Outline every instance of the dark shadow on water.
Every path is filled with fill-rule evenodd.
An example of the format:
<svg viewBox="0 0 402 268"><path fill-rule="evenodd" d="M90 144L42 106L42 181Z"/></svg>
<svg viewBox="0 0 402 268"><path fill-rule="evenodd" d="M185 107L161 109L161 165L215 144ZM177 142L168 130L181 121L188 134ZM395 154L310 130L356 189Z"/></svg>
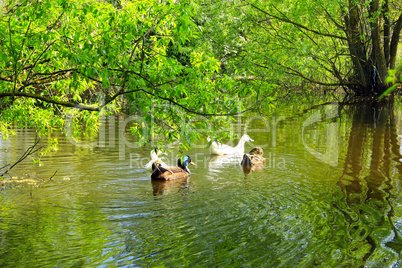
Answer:
<svg viewBox="0 0 402 268"><path fill-rule="evenodd" d="M338 182L338 186L342 189L345 196L346 208L335 205L349 223L349 238L350 250L354 251L366 246L363 259L364 263L371 257L377 248L384 246L390 248L398 254L402 251L402 240L396 227L392 220L394 210L390 201L392 197L392 179L400 179L391 172L402 174L402 165L399 161L401 157L394 111L392 102L384 105L369 105L349 107L352 118L352 123L343 173ZM389 240L384 243L385 237L379 238L378 234L384 235L385 229Z"/></svg>

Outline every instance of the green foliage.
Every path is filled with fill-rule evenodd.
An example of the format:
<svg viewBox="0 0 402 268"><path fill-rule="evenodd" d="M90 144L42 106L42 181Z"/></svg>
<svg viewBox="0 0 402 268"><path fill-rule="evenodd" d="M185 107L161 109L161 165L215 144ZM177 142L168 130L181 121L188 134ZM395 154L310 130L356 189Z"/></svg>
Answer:
<svg viewBox="0 0 402 268"><path fill-rule="evenodd" d="M379 100L390 94L396 90L401 87L402 83L402 77L401 73L402 71L402 67L400 67L397 69L389 70L388 74L389 74L386 81L387 84L391 83L392 85L384 92L383 92L379 98Z"/></svg>
<svg viewBox="0 0 402 268"><path fill-rule="evenodd" d="M272 84L280 85L300 83L301 75L326 83L332 81L333 77L326 67L334 58L338 54L344 53L347 49L345 45L336 40L332 40L326 36L314 35L307 30L300 29L297 25L303 25L309 29L319 29L324 28L324 33L343 36L341 30L330 24L329 19L324 10L328 11L333 16L339 16L339 7L333 3L325 2L308 1L301 4L290 1L250 1L246 3L242 1L203 1L201 12L200 24L204 26L207 37L211 40L212 49L224 63L225 69L228 73L238 75L244 78L249 77L258 78L259 82L263 82L263 88ZM289 78L289 73L297 74ZM344 64L345 60L337 59Z"/></svg>
<svg viewBox="0 0 402 268"><path fill-rule="evenodd" d="M0 133L2 133L2 139L4 139L8 140L10 135L15 135L15 131L9 128L11 127L9 123L5 122L2 122L2 124L0 124Z"/></svg>
<svg viewBox="0 0 402 268"><path fill-rule="evenodd" d="M10 126L13 124L19 128L35 128L39 134L44 135L53 129L61 129L63 123L63 119L57 114L57 110L49 109L40 109L39 107L42 103L40 101L36 102L32 99L17 99L10 108L2 111L1 119L3 124ZM2 132L3 136L4 134L3 130Z"/></svg>
<svg viewBox="0 0 402 268"><path fill-rule="evenodd" d="M134 135L141 136L140 144L144 144L156 135L161 134L163 139L170 141L177 138L188 145L198 136L191 131L196 127L209 127L212 131L229 122L226 118L215 117L214 123L206 122L206 116L237 114L245 108L235 100L243 98L246 104L252 103L246 99L255 98L257 93L250 91L238 81L220 74L221 63L213 55L206 45L198 42L202 29L192 21L197 10L193 1L165 1L158 3L151 1L118 1L46 0L33 2L32 1L4 1L0 19L0 95L3 124L15 123L19 127L35 127L43 134L54 129L62 130L67 118L74 118L73 133L77 136L91 129L97 131L99 111L115 114L128 111L142 117L143 123L130 128ZM161 124L149 126L154 122Z"/></svg>
<svg viewBox="0 0 402 268"><path fill-rule="evenodd" d="M348 93L353 91L357 94L380 94L384 88L387 68L393 68L400 30L402 26L402 15L395 0L378 3L382 8L374 8L374 1L305 1L301 2L272 0L268 1L253 0L249 1L230 1L224 0L216 1L202 0L197 23L203 27L206 39L212 50L223 63L224 71L231 75L237 75L242 78L251 78L259 80L263 88L272 84L294 88L307 83L328 88L342 88Z"/></svg>

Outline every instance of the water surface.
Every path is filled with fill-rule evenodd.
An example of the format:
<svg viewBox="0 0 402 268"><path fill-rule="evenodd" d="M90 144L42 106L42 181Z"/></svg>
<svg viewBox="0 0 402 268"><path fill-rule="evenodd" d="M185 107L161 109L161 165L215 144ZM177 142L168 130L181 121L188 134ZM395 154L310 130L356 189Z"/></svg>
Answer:
<svg viewBox="0 0 402 268"><path fill-rule="evenodd" d="M159 265L184 267L189 266L249 267L376 266L398 266L402 247L401 142L400 106L343 106L333 103L304 110L294 107L263 114L250 114L238 119L239 123L229 130L241 135L247 132L256 142L246 144L246 152L258 145L264 149L267 164L261 171L245 174L239 164L242 159L229 157L219 158L210 156L205 141L199 141L187 152L197 164L189 179L169 182L153 182L144 167L148 160L152 145L142 148L135 146L133 137L107 134L96 139L97 147L85 140L79 146L60 133L52 134L59 139L59 151L43 157L41 166L27 159L10 172L2 184L0 215L0 267L106 267L113 266L150 267ZM34 130L17 130L17 135L0 142L0 166L15 161L35 140ZM176 143L165 147L169 152L164 161L174 164L179 147ZM106 130L111 130L120 122L111 120ZM237 140L228 143L236 145Z"/></svg>

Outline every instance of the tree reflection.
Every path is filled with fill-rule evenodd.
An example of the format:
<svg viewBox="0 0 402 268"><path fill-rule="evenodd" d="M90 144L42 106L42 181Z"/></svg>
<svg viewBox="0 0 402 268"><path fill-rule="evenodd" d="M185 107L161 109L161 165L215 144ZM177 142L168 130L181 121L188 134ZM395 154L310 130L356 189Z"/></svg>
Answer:
<svg viewBox="0 0 402 268"><path fill-rule="evenodd" d="M343 214L348 223L349 246L350 254L357 251L364 255L362 261L378 260L380 254L382 258L394 251L398 256L402 248L402 240L393 221L394 212L392 200L395 190L393 189L395 184L394 180L402 174L402 164L398 161L401 156L398 141L396 122L394 114L393 104L389 103L381 105L370 105L351 107L352 123L343 173L338 183L345 195L346 207L335 205Z"/></svg>

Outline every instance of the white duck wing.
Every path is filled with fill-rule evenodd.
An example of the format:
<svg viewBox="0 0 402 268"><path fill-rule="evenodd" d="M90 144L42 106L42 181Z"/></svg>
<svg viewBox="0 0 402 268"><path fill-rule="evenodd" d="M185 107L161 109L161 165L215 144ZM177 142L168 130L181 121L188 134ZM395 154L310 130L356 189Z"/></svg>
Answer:
<svg viewBox="0 0 402 268"><path fill-rule="evenodd" d="M146 170L152 172L152 164L157 161L152 160L150 161L144 166ZM165 168L169 166L165 163L159 158L160 159L157 159L159 164L163 167L165 167Z"/></svg>
<svg viewBox="0 0 402 268"><path fill-rule="evenodd" d="M212 143L210 150L211 154L218 155L222 155L237 154L239 150L237 148L224 144L218 144L215 146L214 147Z"/></svg>
<svg viewBox="0 0 402 268"><path fill-rule="evenodd" d="M239 141L238 145L235 147L229 146L229 145L212 142L210 148L210 153L214 155L243 155L244 153L244 144L249 141L254 141L247 135L243 135ZM208 142L212 139L208 138Z"/></svg>
<svg viewBox="0 0 402 268"><path fill-rule="evenodd" d="M144 166L146 170L152 172L152 165L154 162L154 160L149 161L145 166Z"/></svg>

